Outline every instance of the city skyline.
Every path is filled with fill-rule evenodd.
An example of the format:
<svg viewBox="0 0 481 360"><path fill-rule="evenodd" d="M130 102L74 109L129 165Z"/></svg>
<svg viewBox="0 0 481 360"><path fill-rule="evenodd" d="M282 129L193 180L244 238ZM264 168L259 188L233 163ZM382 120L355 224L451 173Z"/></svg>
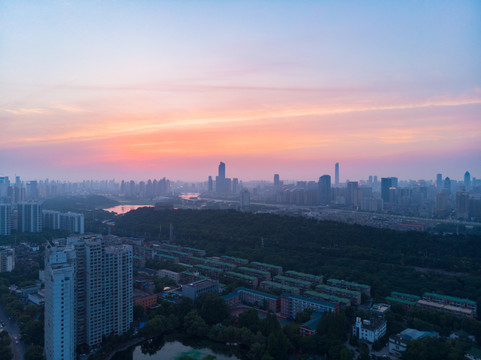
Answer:
<svg viewBox="0 0 481 360"><path fill-rule="evenodd" d="M438 173L460 180L467 169L476 178L481 173L481 69L481 4L476 1L422 3L411 1L396 4L379 2L264 2L223 3L117 2L58 2L56 3L9 2L0 4L1 83L0 92L0 176L17 174L25 178L53 178L66 180L165 177L175 180L206 181L220 160L228 165L227 177L249 180L270 180L276 172L284 179L316 179L325 173L334 177L334 162L340 162L340 182L371 176L432 179Z"/></svg>

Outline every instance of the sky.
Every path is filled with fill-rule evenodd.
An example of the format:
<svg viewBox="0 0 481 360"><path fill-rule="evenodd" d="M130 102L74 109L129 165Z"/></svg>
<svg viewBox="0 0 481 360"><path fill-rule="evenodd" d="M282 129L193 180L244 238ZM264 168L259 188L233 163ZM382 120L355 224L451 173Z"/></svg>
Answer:
<svg viewBox="0 0 481 360"><path fill-rule="evenodd" d="M436 172L460 180L468 169L473 177L481 178L481 1L434 1L209 1L0 1L0 174L32 179L46 178L63 180L168 178L173 180L200 181L216 175L219 162L226 162L226 176L247 180L272 180L274 172L282 179L316 180L322 174L334 175L334 163L340 162L340 181L366 179L369 175L396 176L402 179L434 179Z"/></svg>

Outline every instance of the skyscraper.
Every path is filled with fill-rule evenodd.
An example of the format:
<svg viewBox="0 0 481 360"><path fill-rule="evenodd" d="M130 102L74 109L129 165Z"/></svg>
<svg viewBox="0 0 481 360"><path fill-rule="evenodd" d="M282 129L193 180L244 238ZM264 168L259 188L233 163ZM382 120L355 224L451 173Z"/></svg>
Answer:
<svg viewBox="0 0 481 360"><path fill-rule="evenodd" d="M469 219L469 193L466 191L462 192L457 192L456 195L456 216L459 220L459 218L464 219Z"/></svg>
<svg viewBox="0 0 481 360"><path fill-rule="evenodd" d="M335 186L338 187L339 185L339 163L336 163L335 166Z"/></svg>
<svg viewBox="0 0 481 360"><path fill-rule="evenodd" d="M443 183L442 174L438 173L436 176L436 184L437 190L438 192L442 190L443 188Z"/></svg>
<svg viewBox="0 0 481 360"><path fill-rule="evenodd" d="M331 179L330 175L324 175L319 178L319 192L320 204L322 205L326 205L330 203L331 199Z"/></svg>
<svg viewBox="0 0 481 360"><path fill-rule="evenodd" d="M347 183L347 189L346 204L349 205L353 205L357 206L360 201L359 196L358 189L359 185L358 182L351 182L351 181Z"/></svg>
<svg viewBox="0 0 481 360"><path fill-rule="evenodd" d="M280 181L279 174L274 174L274 185L277 189L280 185Z"/></svg>
<svg viewBox="0 0 481 360"><path fill-rule="evenodd" d="M381 178L381 197L384 203L389 203L390 201L390 191L389 191L393 186L393 182L392 178Z"/></svg>
<svg viewBox="0 0 481 360"><path fill-rule="evenodd" d="M211 193L212 193L213 189L213 181L212 176L209 176L208 179L208 192Z"/></svg>
<svg viewBox="0 0 481 360"><path fill-rule="evenodd" d="M226 192L225 185L225 164L222 162L221 161L218 167L218 175L216 178L216 193L220 194L224 194Z"/></svg>
<svg viewBox="0 0 481 360"><path fill-rule="evenodd" d="M447 195L451 195L451 181L449 177L446 177L444 180L444 185L443 189L446 193Z"/></svg>
<svg viewBox="0 0 481 360"><path fill-rule="evenodd" d="M466 170L464 177L464 183L465 191L470 191L471 187L471 177L469 172L467 171Z"/></svg>

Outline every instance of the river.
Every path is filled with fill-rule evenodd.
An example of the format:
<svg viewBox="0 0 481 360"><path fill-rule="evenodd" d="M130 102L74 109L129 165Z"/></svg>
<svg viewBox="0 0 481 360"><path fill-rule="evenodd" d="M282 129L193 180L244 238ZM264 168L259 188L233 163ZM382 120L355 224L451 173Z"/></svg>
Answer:
<svg viewBox="0 0 481 360"><path fill-rule="evenodd" d="M119 215L125 214L126 213L132 210L135 210L139 208L146 207L153 207L153 205L130 205L124 204L126 205L117 205L117 206L105 209L104 210L109 212L113 212Z"/></svg>

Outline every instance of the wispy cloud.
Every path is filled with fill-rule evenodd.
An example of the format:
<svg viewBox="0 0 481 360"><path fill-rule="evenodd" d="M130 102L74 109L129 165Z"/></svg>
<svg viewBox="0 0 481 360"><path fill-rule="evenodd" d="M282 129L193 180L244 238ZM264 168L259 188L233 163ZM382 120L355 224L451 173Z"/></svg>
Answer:
<svg viewBox="0 0 481 360"><path fill-rule="evenodd" d="M20 116L27 115L33 115L46 114L50 111L49 110L41 108L21 108L17 109L4 109L4 111L14 115Z"/></svg>

